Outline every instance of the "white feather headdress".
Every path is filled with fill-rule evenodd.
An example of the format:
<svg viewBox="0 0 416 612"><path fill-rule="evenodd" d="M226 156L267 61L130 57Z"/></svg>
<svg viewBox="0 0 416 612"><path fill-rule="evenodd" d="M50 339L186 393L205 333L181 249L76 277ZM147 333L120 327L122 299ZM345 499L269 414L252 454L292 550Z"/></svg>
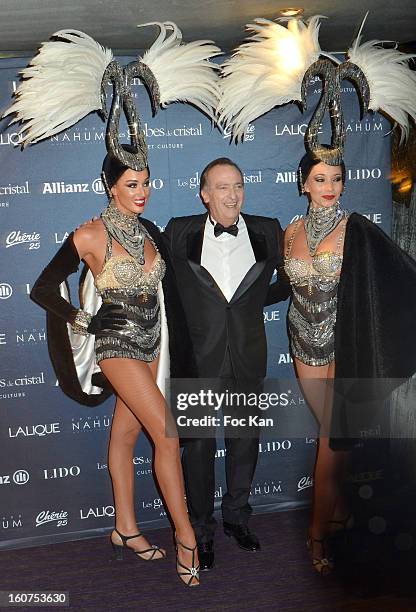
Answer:
<svg viewBox="0 0 416 612"><path fill-rule="evenodd" d="M75 124L89 113L101 109L101 81L106 68L113 59L111 50L104 48L88 35L76 30L61 30L54 34L51 41L42 44L37 55L32 59L28 67L21 71L22 81L15 93L15 100L2 116L16 114L11 123L22 121L23 125L20 131L24 145L37 142L53 135Z"/></svg>
<svg viewBox="0 0 416 612"><path fill-rule="evenodd" d="M16 92L14 102L5 112L3 116L16 114L11 123L21 121L23 125L20 131L24 145L47 138L75 124L92 111L100 111L105 115L105 93L102 88L104 74L115 78L123 75L123 68L114 62L111 50L104 48L88 35L76 30L62 30L55 33L50 41L42 44L38 54L21 73L23 79ZM191 102L212 117L219 98L216 66L208 61L222 51L210 41L182 42L182 33L173 22L152 22L144 25L157 25L160 29L159 36L143 57L130 64L130 74L139 74L149 87L155 107L177 101ZM133 113L134 103L130 100L130 108ZM114 140L115 128L114 121L112 128ZM146 70L141 69L142 63L147 66Z"/></svg>
<svg viewBox="0 0 416 612"><path fill-rule="evenodd" d="M255 24L247 25L247 29L253 30L255 34L249 37L249 41L239 46L231 58L222 65L221 98L217 111L219 121L231 129L236 140L242 137L249 123L274 107L293 101L301 101L301 88L303 77L308 68L323 54L318 41L321 15L313 16L306 24L294 18L288 21L287 27L262 18L255 19Z"/></svg>
<svg viewBox="0 0 416 612"><path fill-rule="evenodd" d="M401 142L407 138L409 133L409 116L416 122L416 72L409 70L408 60L416 56L416 54L406 54L391 48L387 49L380 46L384 41L372 40L361 44L361 34L367 15L364 19L357 37L347 52L348 59L360 68L365 76L369 86L370 96L368 108L375 112L379 111L387 115L401 127Z"/></svg>
<svg viewBox="0 0 416 612"><path fill-rule="evenodd" d="M140 60L149 67L156 79L160 90L160 105L164 107L171 102L180 101L185 101L193 104L211 116L218 103L219 98L218 77L213 70L218 68L208 60L222 53L220 49L210 40L200 40L189 43L182 43L182 31L173 22L151 22L137 26L157 25L160 29L160 34L152 46L148 49Z"/></svg>

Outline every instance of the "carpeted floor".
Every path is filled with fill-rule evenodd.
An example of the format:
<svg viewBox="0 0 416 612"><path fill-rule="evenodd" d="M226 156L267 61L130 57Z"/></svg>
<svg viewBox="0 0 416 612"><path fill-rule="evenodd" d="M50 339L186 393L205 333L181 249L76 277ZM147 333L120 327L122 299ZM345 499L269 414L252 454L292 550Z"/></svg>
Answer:
<svg viewBox="0 0 416 612"><path fill-rule="evenodd" d="M175 573L174 553L170 529L150 532L151 541L165 547L168 552L168 559L151 563L147 563L128 554L123 562L112 561L108 538L99 538L35 548L0 552L0 590L27 590L69 591L71 610L116 610L146 612L171 611L246 611L307 612L311 611L398 612L416 610L416 580L414 576L414 554L391 552L388 539L380 540L355 530L346 542L344 536L335 543L338 554L337 570L329 576L322 577L314 571L305 549L304 538L308 514L303 511L257 515L252 518L250 525L260 538L263 551L256 553L245 552L223 534L219 526L216 541L216 566L214 570L202 573L200 586L193 589L183 587ZM48 609L23 607L19 610Z"/></svg>

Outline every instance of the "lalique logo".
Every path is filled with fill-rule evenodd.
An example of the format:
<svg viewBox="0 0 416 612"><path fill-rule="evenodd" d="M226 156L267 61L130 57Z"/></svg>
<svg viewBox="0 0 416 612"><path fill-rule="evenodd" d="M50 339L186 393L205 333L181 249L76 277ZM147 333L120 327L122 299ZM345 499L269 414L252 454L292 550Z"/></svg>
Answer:
<svg viewBox="0 0 416 612"><path fill-rule="evenodd" d="M80 516L81 520L88 519L92 517L96 518L113 517L115 514L114 507L111 505L108 506L96 507L95 508L91 507L88 510L80 509Z"/></svg>
<svg viewBox="0 0 416 612"><path fill-rule="evenodd" d="M38 527L52 522L56 522L56 526L58 527L67 525L68 519L68 512L63 510L57 512L48 510L40 512L37 516L35 522L35 526Z"/></svg>
<svg viewBox="0 0 416 612"><path fill-rule="evenodd" d="M6 146L4 145L12 146L21 145L23 140L22 135L17 132L7 132L5 133L0 133L0 147L1 145Z"/></svg>
<svg viewBox="0 0 416 612"><path fill-rule="evenodd" d="M28 233L23 232L20 230L14 230L8 234L6 238L6 249L14 246L26 244L29 246L29 250L38 249L40 246L40 234L36 232Z"/></svg>
<svg viewBox="0 0 416 612"><path fill-rule="evenodd" d="M312 477L308 476L303 476L298 482L298 486L297 488L298 492L299 492L307 488L309 488L313 486L313 481Z"/></svg>
<svg viewBox="0 0 416 612"><path fill-rule="evenodd" d="M278 310L273 310L275 311L264 312L264 323L266 323L274 321L279 321L280 319L280 311Z"/></svg>
<svg viewBox="0 0 416 612"><path fill-rule="evenodd" d="M15 427L9 427L8 432L9 438L25 437L29 437L36 436L42 437L53 434L60 434L60 422L55 423L41 424L27 425Z"/></svg>
<svg viewBox="0 0 416 612"><path fill-rule="evenodd" d="M0 282L0 299L7 299L11 297L13 292L12 286L10 284L2 282L1 284Z"/></svg>

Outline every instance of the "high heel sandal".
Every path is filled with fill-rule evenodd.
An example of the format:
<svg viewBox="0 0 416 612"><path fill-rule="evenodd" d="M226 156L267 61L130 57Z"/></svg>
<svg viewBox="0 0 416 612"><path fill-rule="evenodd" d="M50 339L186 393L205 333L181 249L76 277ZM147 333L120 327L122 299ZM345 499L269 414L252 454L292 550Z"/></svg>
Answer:
<svg viewBox="0 0 416 612"><path fill-rule="evenodd" d="M176 570L179 578L184 585L190 587L199 586L199 573L200 565L195 566L195 552L197 549L197 544L192 548L185 545L179 541L175 533L176 555ZM189 567L186 566L179 561L178 550L179 546L186 550L191 551L192 555L191 566ZM186 571L178 571L181 569ZM194 579L198 581L194 583ZM185 578L189 576L189 579Z"/></svg>
<svg viewBox="0 0 416 612"><path fill-rule="evenodd" d="M318 539L314 538L309 535L307 540L306 545L312 556L312 563L315 570L322 575L326 575L332 572L334 568L334 563L332 558L327 556L325 548L326 548L326 539ZM313 557L313 547L314 543L318 543L320 545L322 552L322 556L318 557Z"/></svg>
<svg viewBox="0 0 416 612"><path fill-rule="evenodd" d="M118 534L122 541L122 544L115 544L110 535L110 539L114 553L114 559L118 561L123 560L123 552L125 548L130 551L145 561L150 561L155 560L162 559L166 557L166 553L157 545L153 545L149 548L142 550L136 550L132 548L127 545L128 540L139 537L144 537L141 532L131 536L126 536L121 533L114 527L114 532ZM151 552L150 556L142 556L147 554ZM160 556L156 556L159 552Z"/></svg>

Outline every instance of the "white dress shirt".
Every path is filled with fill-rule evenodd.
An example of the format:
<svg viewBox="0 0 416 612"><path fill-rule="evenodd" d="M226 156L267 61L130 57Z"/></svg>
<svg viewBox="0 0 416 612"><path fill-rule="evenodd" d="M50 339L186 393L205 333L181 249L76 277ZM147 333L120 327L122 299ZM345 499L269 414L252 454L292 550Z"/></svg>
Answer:
<svg viewBox="0 0 416 612"><path fill-rule="evenodd" d="M239 231L236 237L225 232L215 238L214 231L215 220L210 220L208 215L205 225L201 258L201 264L212 276L224 295L228 302L231 300L236 290L248 271L255 263L255 258L249 237L246 224L242 216L239 216L237 226Z"/></svg>

